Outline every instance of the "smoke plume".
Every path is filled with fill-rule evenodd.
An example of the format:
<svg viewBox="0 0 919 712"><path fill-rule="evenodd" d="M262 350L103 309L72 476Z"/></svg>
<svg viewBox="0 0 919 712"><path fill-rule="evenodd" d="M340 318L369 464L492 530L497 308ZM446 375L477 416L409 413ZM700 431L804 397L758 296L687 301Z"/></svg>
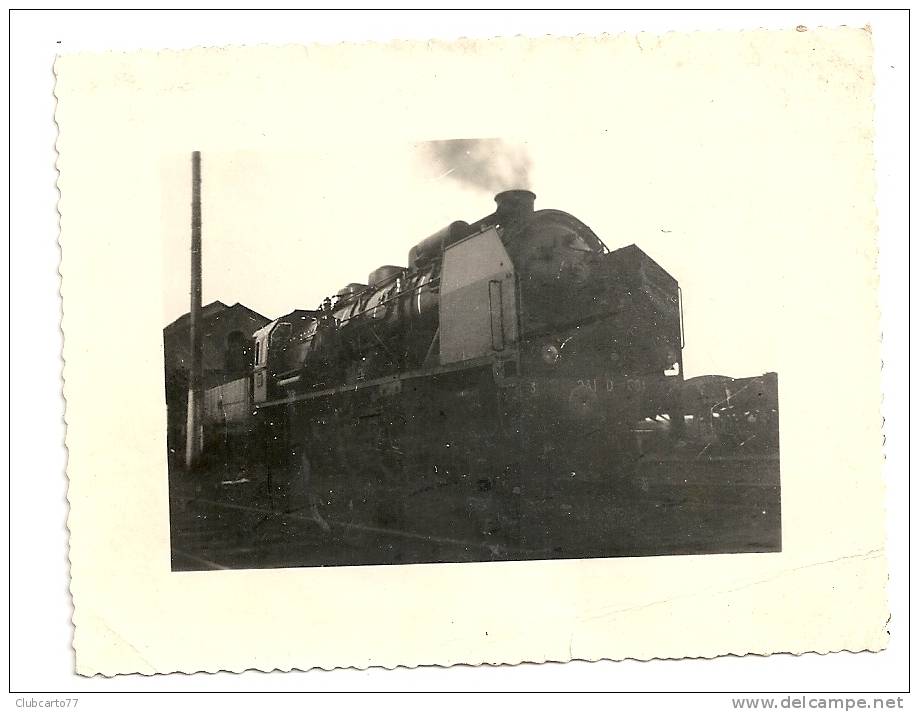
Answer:
<svg viewBox="0 0 919 712"><path fill-rule="evenodd" d="M427 142L422 145L423 155L436 170L436 178L450 179L493 194L505 190L517 188L530 188L529 177L531 159L525 146L508 142L501 139L453 139Z"/></svg>

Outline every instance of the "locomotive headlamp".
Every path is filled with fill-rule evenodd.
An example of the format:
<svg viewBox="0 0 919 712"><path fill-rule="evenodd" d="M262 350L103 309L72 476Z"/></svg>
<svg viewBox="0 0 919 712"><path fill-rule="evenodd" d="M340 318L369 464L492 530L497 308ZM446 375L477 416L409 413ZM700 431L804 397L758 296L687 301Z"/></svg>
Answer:
<svg viewBox="0 0 919 712"><path fill-rule="evenodd" d="M542 345L540 352L542 359L547 365L555 365L558 361L560 357L560 350L554 343L548 342Z"/></svg>

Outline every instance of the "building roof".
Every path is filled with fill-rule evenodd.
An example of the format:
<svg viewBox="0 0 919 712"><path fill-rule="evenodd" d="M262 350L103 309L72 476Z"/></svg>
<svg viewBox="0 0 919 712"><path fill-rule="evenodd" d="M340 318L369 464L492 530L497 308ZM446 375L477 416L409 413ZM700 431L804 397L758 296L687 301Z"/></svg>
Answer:
<svg viewBox="0 0 919 712"><path fill-rule="evenodd" d="M202 366L206 381L219 382L230 374L226 367L227 359L227 335L238 330L248 337L269 322L266 317L238 303L230 306L216 300L202 308L201 333L202 345ZM188 369L191 362L190 339L190 316L186 313L167 326L163 332L164 359L167 372Z"/></svg>
<svg viewBox="0 0 919 712"><path fill-rule="evenodd" d="M233 305L229 306L218 300L202 307L202 320L207 321L214 319L226 311L236 311L245 313L255 320L260 322L259 326L263 325L269 322L268 318L237 302ZM169 334L190 328L190 313L185 313L164 328L164 334Z"/></svg>

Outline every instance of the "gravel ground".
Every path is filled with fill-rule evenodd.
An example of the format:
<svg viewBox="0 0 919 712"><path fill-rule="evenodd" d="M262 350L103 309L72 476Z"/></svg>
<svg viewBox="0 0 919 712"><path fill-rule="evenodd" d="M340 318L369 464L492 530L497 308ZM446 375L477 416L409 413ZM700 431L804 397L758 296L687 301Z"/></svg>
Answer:
<svg viewBox="0 0 919 712"><path fill-rule="evenodd" d="M781 547L779 466L777 458L647 458L626 478L586 478L575 487L554 487L546 497L481 500L441 491L427 499L407 501L401 521L382 524L347 512L326 512L320 521L306 507L286 513L253 482L237 482L220 474L224 484L200 485L214 479L205 474L193 479L180 473L171 479L172 570L190 570L542 559L779 551ZM481 533L467 513L489 507L505 515L503 532Z"/></svg>

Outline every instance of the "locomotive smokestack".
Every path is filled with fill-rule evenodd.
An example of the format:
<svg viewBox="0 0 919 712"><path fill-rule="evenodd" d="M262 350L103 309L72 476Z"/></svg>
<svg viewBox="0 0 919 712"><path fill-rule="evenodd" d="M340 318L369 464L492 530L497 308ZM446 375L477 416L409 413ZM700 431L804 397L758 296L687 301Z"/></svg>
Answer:
<svg viewBox="0 0 919 712"><path fill-rule="evenodd" d="M497 205L496 214L499 223L505 224L519 220L524 220L534 212L535 194L527 190L509 190L497 194L494 199Z"/></svg>

